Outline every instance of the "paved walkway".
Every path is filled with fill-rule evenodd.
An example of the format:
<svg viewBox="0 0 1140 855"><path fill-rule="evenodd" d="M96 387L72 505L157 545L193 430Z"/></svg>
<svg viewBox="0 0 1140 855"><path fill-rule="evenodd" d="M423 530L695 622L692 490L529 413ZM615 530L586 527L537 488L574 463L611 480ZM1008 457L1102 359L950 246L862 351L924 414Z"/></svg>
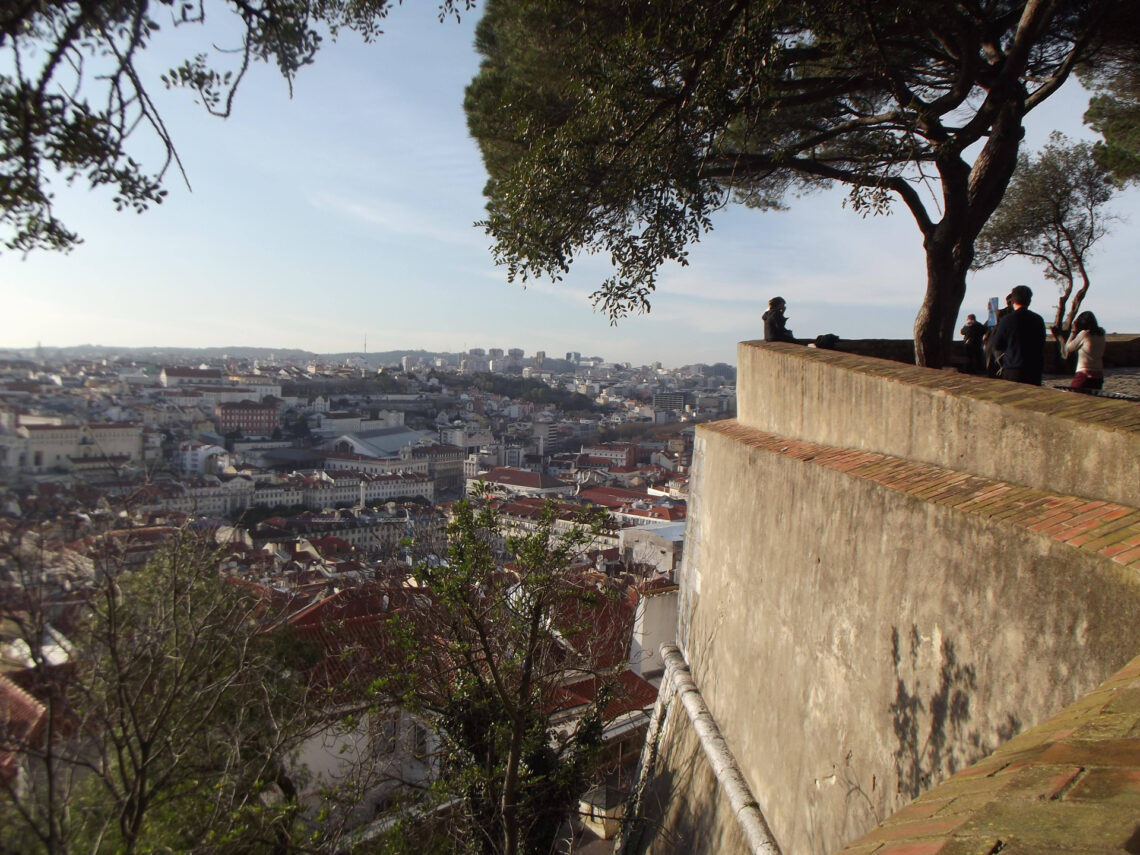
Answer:
<svg viewBox="0 0 1140 855"><path fill-rule="evenodd" d="M1119 369L1108 369L1105 373L1104 391L1140 399L1140 368L1121 368ZM1071 376L1055 376L1049 375L1044 380L1044 386L1067 386L1071 381Z"/></svg>

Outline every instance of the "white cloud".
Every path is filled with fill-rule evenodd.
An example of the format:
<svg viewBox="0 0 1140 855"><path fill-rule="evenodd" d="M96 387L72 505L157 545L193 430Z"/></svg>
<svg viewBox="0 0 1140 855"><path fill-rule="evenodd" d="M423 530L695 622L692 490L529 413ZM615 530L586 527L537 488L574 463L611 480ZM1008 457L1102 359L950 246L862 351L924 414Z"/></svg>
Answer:
<svg viewBox="0 0 1140 855"><path fill-rule="evenodd" d="M352 198L329 192L319 192L309 196L308 203L321 212L332 213L383 229L385 233L413 237L469 249L485 251L486 241L481 231L472 225L443 222L431 213L419 207L376 199Z"/></svg>

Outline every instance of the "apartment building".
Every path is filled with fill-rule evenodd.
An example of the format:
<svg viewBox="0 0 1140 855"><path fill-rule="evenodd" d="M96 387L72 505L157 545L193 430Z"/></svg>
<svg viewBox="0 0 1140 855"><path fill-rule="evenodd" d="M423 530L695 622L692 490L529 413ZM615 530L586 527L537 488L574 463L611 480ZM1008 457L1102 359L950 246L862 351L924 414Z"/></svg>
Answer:
<svg viewBox="0 0 1140 855"><path fill-rule="evenodd" d="M162 386L168 388L186 385L208 385L215 386L230 385L230 381L220 369L208 369L174 366L163 366L159 376L159 381Z"/></svg>
<svg viewBox="0 0 1140 855"><path fill-rule="evenodd" d="M141 426L133 423L90 424L19 424L6 443L6 468L25 474L73 471L85 461L103 460L123 464L141 461L143 445Z"/></svg>
<svg viewBox="0 0 1140 855"><path fill-rule="evenodd" d="M278 426L278 409L275 404L259 403L247 400L234 403L221 403L216 406L215 411L219 432L224 435L237 431L246 436L271 436Z"/></svg>

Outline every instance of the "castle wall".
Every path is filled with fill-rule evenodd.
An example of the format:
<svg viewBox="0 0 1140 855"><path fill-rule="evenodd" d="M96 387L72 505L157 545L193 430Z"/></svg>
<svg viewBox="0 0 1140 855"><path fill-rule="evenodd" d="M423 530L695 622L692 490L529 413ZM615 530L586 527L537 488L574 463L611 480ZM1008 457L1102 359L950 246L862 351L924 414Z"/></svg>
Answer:
<svg viewBox="0 0 1140 855"><path fill-rule="evenodd" d="M1113 422L1123 403L1065 392L922 368L882 360L785 344L744 343L739 346L737 420L743 425L791 437L840 446L878 451L1028 486L1140 505L1140 431Z"/></svg>
<svg viewBox="0 0 1140 855"><path fill-rule="evenodd" d="M681 589L679 642L694 678L784 853L831 853L885 819L910 799L1095 687L1140 650L1140 496L1140 416L1132 405L792 346L741 344L738 418L698 429ZM675 822L694 827L722 821L701 815L717 798L681 787L672 794L678 804L647 852L733 852L722 845L676 847ZM697 779L700 756L685 752L680 722L663 736L657 780Z"/></svg>

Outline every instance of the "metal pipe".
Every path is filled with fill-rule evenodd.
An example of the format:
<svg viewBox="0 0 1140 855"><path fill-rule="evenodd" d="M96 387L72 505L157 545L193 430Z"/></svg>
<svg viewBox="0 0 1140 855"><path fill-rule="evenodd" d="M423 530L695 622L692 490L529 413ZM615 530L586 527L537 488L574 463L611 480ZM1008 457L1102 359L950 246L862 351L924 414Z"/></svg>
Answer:
<svg viewBox="0 0 1140 855"><path fill-rule="evenodd" d="M718 782L725 793L753 855L781 855L781 851L767 823L759 806L691 675L690 670L679 648L672 644L662 644L661 649L666 669L662 689L663 694L667 684L681 700Z"/></svg>

